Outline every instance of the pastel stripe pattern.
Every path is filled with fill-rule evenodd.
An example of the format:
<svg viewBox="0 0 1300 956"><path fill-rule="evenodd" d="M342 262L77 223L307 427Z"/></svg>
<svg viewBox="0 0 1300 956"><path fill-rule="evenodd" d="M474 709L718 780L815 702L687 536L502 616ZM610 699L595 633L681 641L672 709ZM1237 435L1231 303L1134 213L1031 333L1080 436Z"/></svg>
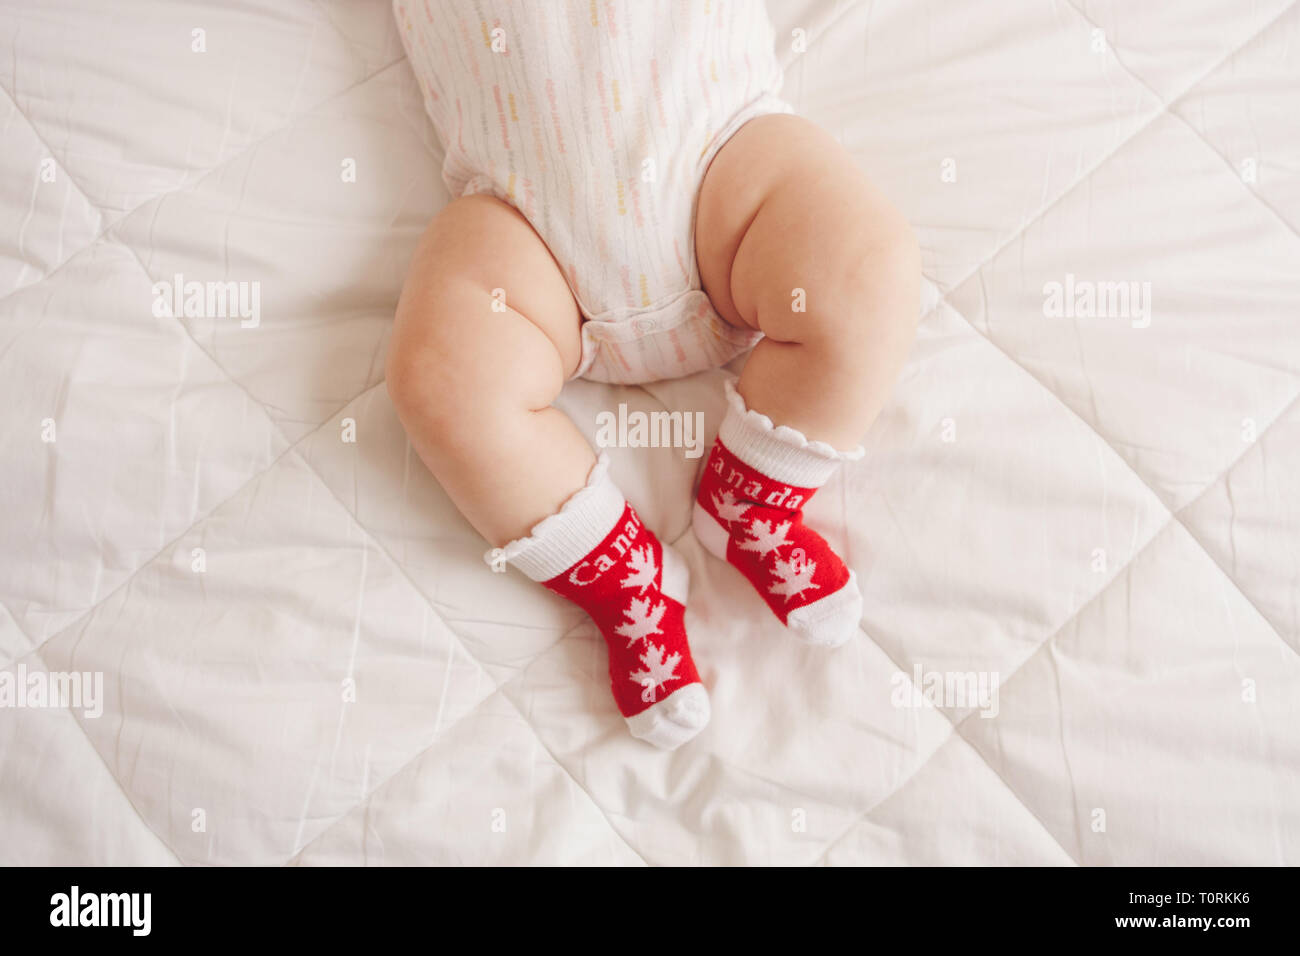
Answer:
<svg viewBox="0 0 1300 956"><path fill-rule="evenodd" d="M743 123L760 114L792 112L779 95L782 79L772 28L761 0L572 0L563 4L498 0L394 0L397 22L427 110L446 152L442 175L453 197L485 192L509 203L525 216L556 258L583 313L583 359L577 374L598 381L634 383L677 377L726 363L762 336L732 327L719 318L701 289L694 249L694 216L699 185L714 154Z"/></svg>

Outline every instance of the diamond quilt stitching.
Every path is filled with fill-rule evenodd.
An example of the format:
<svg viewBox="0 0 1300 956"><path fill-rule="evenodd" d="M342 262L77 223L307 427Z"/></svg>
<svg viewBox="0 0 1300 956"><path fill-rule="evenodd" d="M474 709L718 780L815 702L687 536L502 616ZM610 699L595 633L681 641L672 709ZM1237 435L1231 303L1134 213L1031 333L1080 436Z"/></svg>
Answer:
<svg viewBox="0 0 1300 956"><path fill-rule="evenodd" d="M1211 66L1190 83L1182 92L1166 101L1163 101L1160 109L1153 113L1149 120L1122 141L1112 150L1086 170L1077 178L1073 184L1056 197L1045 204L1036 215L1032 217L1025 222L1011 235L997 245L981 263L971 270L969 274L954 284L951 291L954 291L963 285L973 277L1000 253L1000 251L1013 242L1032 224L1042 217L1042 215L1062 198L1088 179L1094 169L1095 169L1115 155L1144 130L1157 120L1161 116L1167 113L1171 112L1170 107L1189 93L1207 76L1216 70L1223 63L1239 52L1251 43L1272 24L1275 20L1289 12L1295 5L1292 3L1292 6L1285 9L1276 17L1266 23L1248 39L1211 65ZM351 517L357 527L375 546L399 571L406 578L408 582L428 605L433 612L441 617L435 602L433 601L419 589L387 550L374 536L367 528L365 528L357 518L356 514L341 501L333 490L329 485L319 474L316 470L304 457L299 450L299 446L302 442L307 440L332 419L332 415L326 422L306 435L297 442L290 444L286 442L286 448L274 460L271 464L257 474L250 477L249 482L242 486L234 495L237 495L250 483L254 482L264 474L274 468L279 461L291 452L295 454L298 459L303 462L310 471L328 488L330 488L331 493L339 504ZM1173 521L1178 520L1178 514L1197 500L1211 487L1228 474L1240 459L1238 458L1228 465L1218 477L1213 481L1209 482L1193 502L1190 502L1182 508L1178 509L1178 512L1170 512L1169 517L1165 524L1156 532L1148 540L1141 548L1134 552L1125 563L1108 582L1101 587L1079 610L1087 606L1115 582L1129 572L1131 563L1137 556L1145 551L1156 538L1160 537L1161 534ZM607 813L599 806L586 788L577 780L563 763L557 759L553 753L544 745L539 735L538 740L541 745L551 757L570 777L578 787L592 802L614 832L628 845L630 849L644 860L644 856L622 836L613 825ZM232 157L228 160L206 171L196 182L200 181L223 167L229 163L234 161L242 156L250 150L255 148L261 143L277 135L291 126L305 114L308 110L298 114L280 127L261 138L256 142L251 144L239 153ZM967 320L962 316L963 320L982 337L1000 351L1010 361L1018 366L1028 374L1044 388L1053 394L1071 413L1081 418L1065 403L1061 400L1059 395L1043 382L1039 380L1020 363L1016 361L1014 357L1009 354L994 342L982 333ZM66 263L91 246L102 241L112 229L112 224L105 229L89 244L73 253L53 268L43 277L35 281L43 281L52 275ZM993 772L1008 788L1016 798L1028 812L1041 822L1041 818L1038 818L1034 812L1015 792L997 770L989 761L988 757L972 744L972 748L977 752ZM1021 668L1027 662L1032 659L1046 647L1061 631L1064 627L1068 626L1069 620L1072 620L1075 615L1071 615L1071 618L1065 622L1055 631L1039 644L1038 648L1021 664ZM1214 564L1217 569L1235 585L1240 593L1240 587L1220 564L1206 551L1204 546L1192 531L1188 528L1189 532L1208 559ZM164 197L168 193L164 192L154 196L125 213L114 222L120 221L147 205L157 201ZM469 652L461 636L455 629L448 625L448 630L457 638L468 657L475 662L478 666L482 667L482 663ZM360 80L349 89L361 84L388 69L396 65L403 57L390 63L364 78ZM1300 395L1297 398L1292 400L1274 420L1260 433L1260 438L1274 424L1293 407L1296 401L1300 399ZM242 384L237 381L218 363L213 360L213 364L234 384L243 390ZM1103 435L1096 431L1091 424L1084 420L1084 423L1090 427L1102 442L1115 451L1113 444ZM314 110L334 99L345 94L348 90L344 90L338 92L312 108ZM1154 490L1137 471L1130 468L1137 479L1154 494ZM868 808L845 832L845 835L860 823L862 818L869 814L872 808ZM1222 156L1199 132L1194 130L1197 134L1198 138L1205 142L1206 146L1222 158ZM842 11L830 17L827 24L818 35L831 27ZM130 250L142 269L144 269L143 263L140 260L138 253L132 248L124 243L120 243ZM945 293L930 311L936 309L942 304L947 304L948 293ZM520 710L520 716L524 721L536 735L536 729L526 716ZM1278 632L1276 628L1261 615L1261 618L1265 620L1273 631L1284 644L1287 643ZM78 618L78 622L84 619L86 615L92 614L95 608L99 606L98 603L86 610L82 616ZM206 515L199 519L178 537L182 537L205 519ZM844 836L843 835L830 843L823 851L819 859L823 858L828 850ZM1264 200L1256 195L1256 199L1276 217L1276 210L1272 210ZM925 765L929 758L928 756L919 762L913 771L913 775L917 770ZM379 385L372 385L346 404L350 404L362 395ZM960 733L960 725L965 722L953 723L950 719L954 732ZM378 787L376 787L364 798L358 802L358 806L373 793L377 791ZM284 440L277 425L272 421L272 427L275 431ZM1242 592L1242 596L1255 608L1254 602L1249 597ZM224 501L214 506L209 513L218 509L226 502ZM141 568L156 559L157 555L142 564ZM1081 16L1083 16L1082 12L1071 4L1072 9ZM254 403L263 408L264 412L266 411L264 403L255 401ZM74 186L85 196L84 190L74 182ZM411 761L407 761L396 773L400 773ZM897 792L898 787L895 787L888 795L880 801ZM1134 79L1145 84L1140 78L1128 71ZM519 711L518 705L511 699L511 704ZM211 359L212 358L201 346L197 346ZM421 754L416 754L410 759L415 761ZM899 784L900 788L903 782L911 778L912 773ZM32 125L30 119L23 114L29 125ZM340 815L340 818L353 811L350 810ZM123 583L124 586L132 578L128 577ZM1294 234L1295 230L1288 225L1288 229ZM105 599L117 590L116 588L110 595L105 595ZM1122 455L1118 455L1116 450L1117 456L1124 460ZM331 24L337 32L337 26ZM0 303L6 297L0 297ZM175 853L168 847L169 852ZM145 269L146 276L149 270ZM40 649L35 647L34 652ZM1012 677L1020 668L1011 675ZM18 108L16 102L14 107ZM39 138L39 131L36 132ZM188 186L193 186L191 182ZM194 345L199 345L196 341ZM75 626L76 622L70 626ZM32 127L35 132L34 124ZM1077 616L1078 611L1074 612ZM303 847L298 853L302 852ZM247 389L244 390L247 395ZM123 790L124 795L125 797L125 790ZM355 807L351 808L355 811ZM1084 17L1085 21L1088 18ZM18 110L21 114L21 109ZM63 634L63 631L58 632ZM381 782L380 786L384 785ZM87 196L87 203L89 201ZM91 203L92 207L95 205ZM1292 646L1287 644L1288 647ZM101 760L103 759L101 754ZM119 787L121 786L119 781Z"/></svg>

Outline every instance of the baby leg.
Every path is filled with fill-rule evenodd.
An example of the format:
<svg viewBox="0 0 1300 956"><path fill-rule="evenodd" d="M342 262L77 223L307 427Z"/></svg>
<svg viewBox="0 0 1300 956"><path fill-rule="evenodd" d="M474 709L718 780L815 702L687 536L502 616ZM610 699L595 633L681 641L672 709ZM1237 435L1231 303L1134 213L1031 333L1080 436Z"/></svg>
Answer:
<svg viewBox="0 0 1300 956"><path fill-rule="evenodd" d="M453 201L433 220L416 250L398 306L387 366L387 387L415 450L468 521L494 546L522 536L583 485L596 460L588 443L565 414L549 406L580 360L580 312L554 259L524 218L508 204L478 194Z"/></svg>
<svg viewBox="0 0 1300 956"><path fill-rule="evenodd" d="M814 439L839 447L856 445L881 410L910 348L919 314L920 251L906 221L869 182L846 151L827 132L799 116L763 116L744 125L716 156L702 185L696 231L698 261L704 288L719 314L729 323L765 332L739 379L739 393L751 408Z"/></svg>
<svg viewBox="0 0 1300 956"><path fill-rule="evenodd" d="M740 568L786 626L807 641L835 645L856 632L861 603L854 576L820 536L803 525L802 506L842 460L861 456L861 450L836 451L856 444L883 407L912 342L919 313L920 252L905 220L863 176L850 156L824 131L800 117L774 114L749 121L716 155L701 187L695 236L703 287L725 321L765 333L746 364L702 482L695 527L705 546Z"/></svg>
<svg viewBox="0 0 1300 956"><path fill-rule="evenodd" d="M431 224L416 251L398 309L387 367L387 387L414 448L467 519L496 548L492 554L582 607L592 617L608 644L612 694L632 733L660 747L673 748L696 734L709 720L708 699L692 660L683 621L688 575L681 559L642 524L572 421L550 405L580 361L580 313L556 262L526 220L511 207L491 197L473 196L453 201Z"/></svg>

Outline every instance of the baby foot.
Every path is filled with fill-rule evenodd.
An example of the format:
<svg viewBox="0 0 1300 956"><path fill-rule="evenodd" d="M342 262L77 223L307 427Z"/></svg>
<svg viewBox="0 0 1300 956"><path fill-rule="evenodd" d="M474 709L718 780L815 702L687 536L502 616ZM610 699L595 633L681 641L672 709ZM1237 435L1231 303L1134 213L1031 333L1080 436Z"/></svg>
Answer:
<svg viewBox="0 0 1300 956"><path fill-rule="evenodd" d="M849 640L858 629L863 602L854 575L821 535L804 525L803 507L841 461L861 457L861 449L846 454L807 439L794 429L773 426L767 418L747 409L732 384L727 384L730 408L707 461L693 513L693 527L704 548L739 569L782 623L798 638L813 645L838 646Z"/></svg>

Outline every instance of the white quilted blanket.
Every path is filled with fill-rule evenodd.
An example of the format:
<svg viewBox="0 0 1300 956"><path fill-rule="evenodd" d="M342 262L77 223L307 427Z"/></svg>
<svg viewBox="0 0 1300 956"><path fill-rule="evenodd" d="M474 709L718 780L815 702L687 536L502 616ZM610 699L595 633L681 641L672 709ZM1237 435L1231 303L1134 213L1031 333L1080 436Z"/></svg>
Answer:
<svg viewBox="0 0 1300 956"><path fill-rule="evenodd" d="M858 463L815 500L810 514L844 550L866 592L861 637L833 655L798 647L781 633L736 572L701 552L688 527L696 460L673 448L615 449L615 474L646 519L685 552L693 572L691 635L716 714L706 734L676 753L658 753L628 737L607 693L603 644L585 616L515 574L495 575L479 560L484 548L410 451L381 382L391 317L413 243L441 203L440 154L385 2L2 0L0 27L0 655L10 692L0 713L0 863L954 863L1043 864L1300 863L1300 4L1294 0L773 1L790 100L837 135L912 217L925 250L926 317L903 379ZM573 384L563 404L593 436L600 410L699 410L716 430L725 370L642 389ZM96 706L41 706L39 687L102 674Z"/></svg>

